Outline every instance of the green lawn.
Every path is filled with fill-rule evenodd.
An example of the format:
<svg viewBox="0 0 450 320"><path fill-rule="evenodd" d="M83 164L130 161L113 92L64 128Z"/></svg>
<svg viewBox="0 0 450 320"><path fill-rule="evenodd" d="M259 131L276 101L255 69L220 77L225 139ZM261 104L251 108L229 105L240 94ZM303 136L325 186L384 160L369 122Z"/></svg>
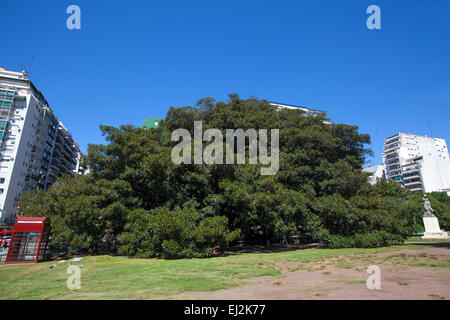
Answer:
<svg viewBox="0 0 450 320"><path fill-rule="evenodd" d="M419 245L403 245L384 248L366 249L309 249L268 253L257 253L231 254L227 256L202 259L184 259L174 260L152 259L136 259L103 255L99 256L89 256L79 262L71 262L75 265L84 265L81 269L81 289L72 291L66 288L66 282L69 275L65 273L67 268L67 263L47 262L25 265L12 265L0 266L0 299L166 299L173 295L190 291L208 291L222 289L240 285L247 282L249 278L263 276L283 277L281 271L274 263L279 262L299 262L306 263L335 257L353 255L353 257L370 256L378 252L400 249L422 247ZM53 263L57 264L55 269L49 268Z"/></svg>
<svg viewBox="0 0 450 320"><path fill-rule="evenodd" d="M422 239L421 236L411 236L406 239L406 243L418 242L429 243L446 243L450 242L450 240L448 239Z"/></svg>

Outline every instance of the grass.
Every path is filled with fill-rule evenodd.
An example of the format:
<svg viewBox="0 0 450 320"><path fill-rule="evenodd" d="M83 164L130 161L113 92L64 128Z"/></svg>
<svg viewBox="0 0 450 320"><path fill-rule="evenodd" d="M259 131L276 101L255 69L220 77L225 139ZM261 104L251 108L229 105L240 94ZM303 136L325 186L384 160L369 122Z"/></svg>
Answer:
<svg viewBox="0 0 450 320"><path fill-rule="evenodd" d="M440 268L449 269L450 271L450 262L448 259L447 261L431 262L423 262L413 263L409 264L409 266L418 267L423 267Z"/></svg>
<svg viewBox="0 0 450 320"><path fill-rule="evenodd" d="M442 299L442 300L446 298L444 297L443 297L437 294L429 294L429 296L435 298Z"/></svg>
<svg viewBox="0 0 450 320"><path fill-rule="evenodd" d="M411 236L406 239L406 243L414 243L418 242L427 243L448 243L450 240L448 239L422 239L421 236Z"/></svg>
<svg viewBox="0 0 450 320"><path fill-rule="evenodd" d="M366 280L354 279L335 279L333 280L327 280L330 282L338 282L352 284L359 284L366 283Z"/></svg>
<svg viewBox="0 0 450 320"><path fill-rule="evenodd" d="M72 291L66 288L67 274L67 263L48 262L24 265L8 265L0 266L0 299L167 299L176 294L194 291L210 291L229 288L247 283L253 278L262 276L283 277L282 271L290 269L279 267L278 262L300 263L299 269L309 269L308 265L313 263L319 266L310 271L323 271L326 261L335 261L336 265L349 268L357 264L369 262L376 253L402 249L422 248L418 245L403 245L370 249L312 249L267 253L254 253L232 254L227 256L201 259L181 259L175 260L153 259L136 259L124 257L103 256L89 256L79 262L70 262L74 265L81 265L81 289ZM422 263L427 267L443 264L448 268L448 263L424 258L420 260L405 259L407 263ZM56 263L56 268L50 269L52 263ZM351 257L349 262L341 257Z"/></svg>

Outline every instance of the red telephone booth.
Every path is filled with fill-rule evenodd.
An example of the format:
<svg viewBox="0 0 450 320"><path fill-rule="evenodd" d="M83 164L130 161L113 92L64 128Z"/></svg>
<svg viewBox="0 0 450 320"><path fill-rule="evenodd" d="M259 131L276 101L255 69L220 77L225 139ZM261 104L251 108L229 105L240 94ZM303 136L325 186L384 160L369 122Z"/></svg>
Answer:
<svg viewBox="0 0 450 320"><path fill-rule="evenodd" d="M50 222L48 218L40 217L22 217L17 219L13 230L10 230L1 232L2 250L7 249L6 257L4 257L5 251L0 251L0 263L12 264L21 263L33 263L45 260L47 254L47 250L50 227Z"/></svg>

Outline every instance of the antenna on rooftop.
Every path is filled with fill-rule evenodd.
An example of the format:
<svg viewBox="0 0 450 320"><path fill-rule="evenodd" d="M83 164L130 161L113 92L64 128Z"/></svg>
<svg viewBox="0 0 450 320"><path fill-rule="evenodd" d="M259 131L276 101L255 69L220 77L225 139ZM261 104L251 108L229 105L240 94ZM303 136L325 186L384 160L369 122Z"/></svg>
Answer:
<svg viewBox="0 0 450 320"><path fill-rule="evenodd" d="M433 137L433 133L430 120L427 120L428 130L431 137Z"/></svg>
<svg viewBox="0 0 450 320"><path fill-rule="evenodd" d="M29 66L27 72L28 70L28 74L30 74L31 70L31 68L34 58L34 53L33 51Z"/></svg>

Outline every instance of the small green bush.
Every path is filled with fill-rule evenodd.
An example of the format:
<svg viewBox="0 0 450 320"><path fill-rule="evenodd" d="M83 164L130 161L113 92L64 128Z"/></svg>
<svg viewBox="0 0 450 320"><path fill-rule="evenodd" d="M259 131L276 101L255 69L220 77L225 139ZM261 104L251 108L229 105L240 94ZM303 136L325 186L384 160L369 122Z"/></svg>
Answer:
<svg viewBox="0 0 450 320"><path fill-rule="evenodd" d="M353 237L349 236L332 235L328 236L325 242L326 246L330 248L349 248L353 247L364 248L371 248L375 247L386 246L403 241L402 237L398 235L394 235L382 230L380 231L375 231L363 234L357 234Z"/></svg>
<svg viewBox="0 0 450 320"><path fill-rule="evenodd" d="M352 237L341 236L337 235L330 235L326 238L325 243L325 245L329 248L348 248L353 247L355 246L354 241Z"/></svg>

